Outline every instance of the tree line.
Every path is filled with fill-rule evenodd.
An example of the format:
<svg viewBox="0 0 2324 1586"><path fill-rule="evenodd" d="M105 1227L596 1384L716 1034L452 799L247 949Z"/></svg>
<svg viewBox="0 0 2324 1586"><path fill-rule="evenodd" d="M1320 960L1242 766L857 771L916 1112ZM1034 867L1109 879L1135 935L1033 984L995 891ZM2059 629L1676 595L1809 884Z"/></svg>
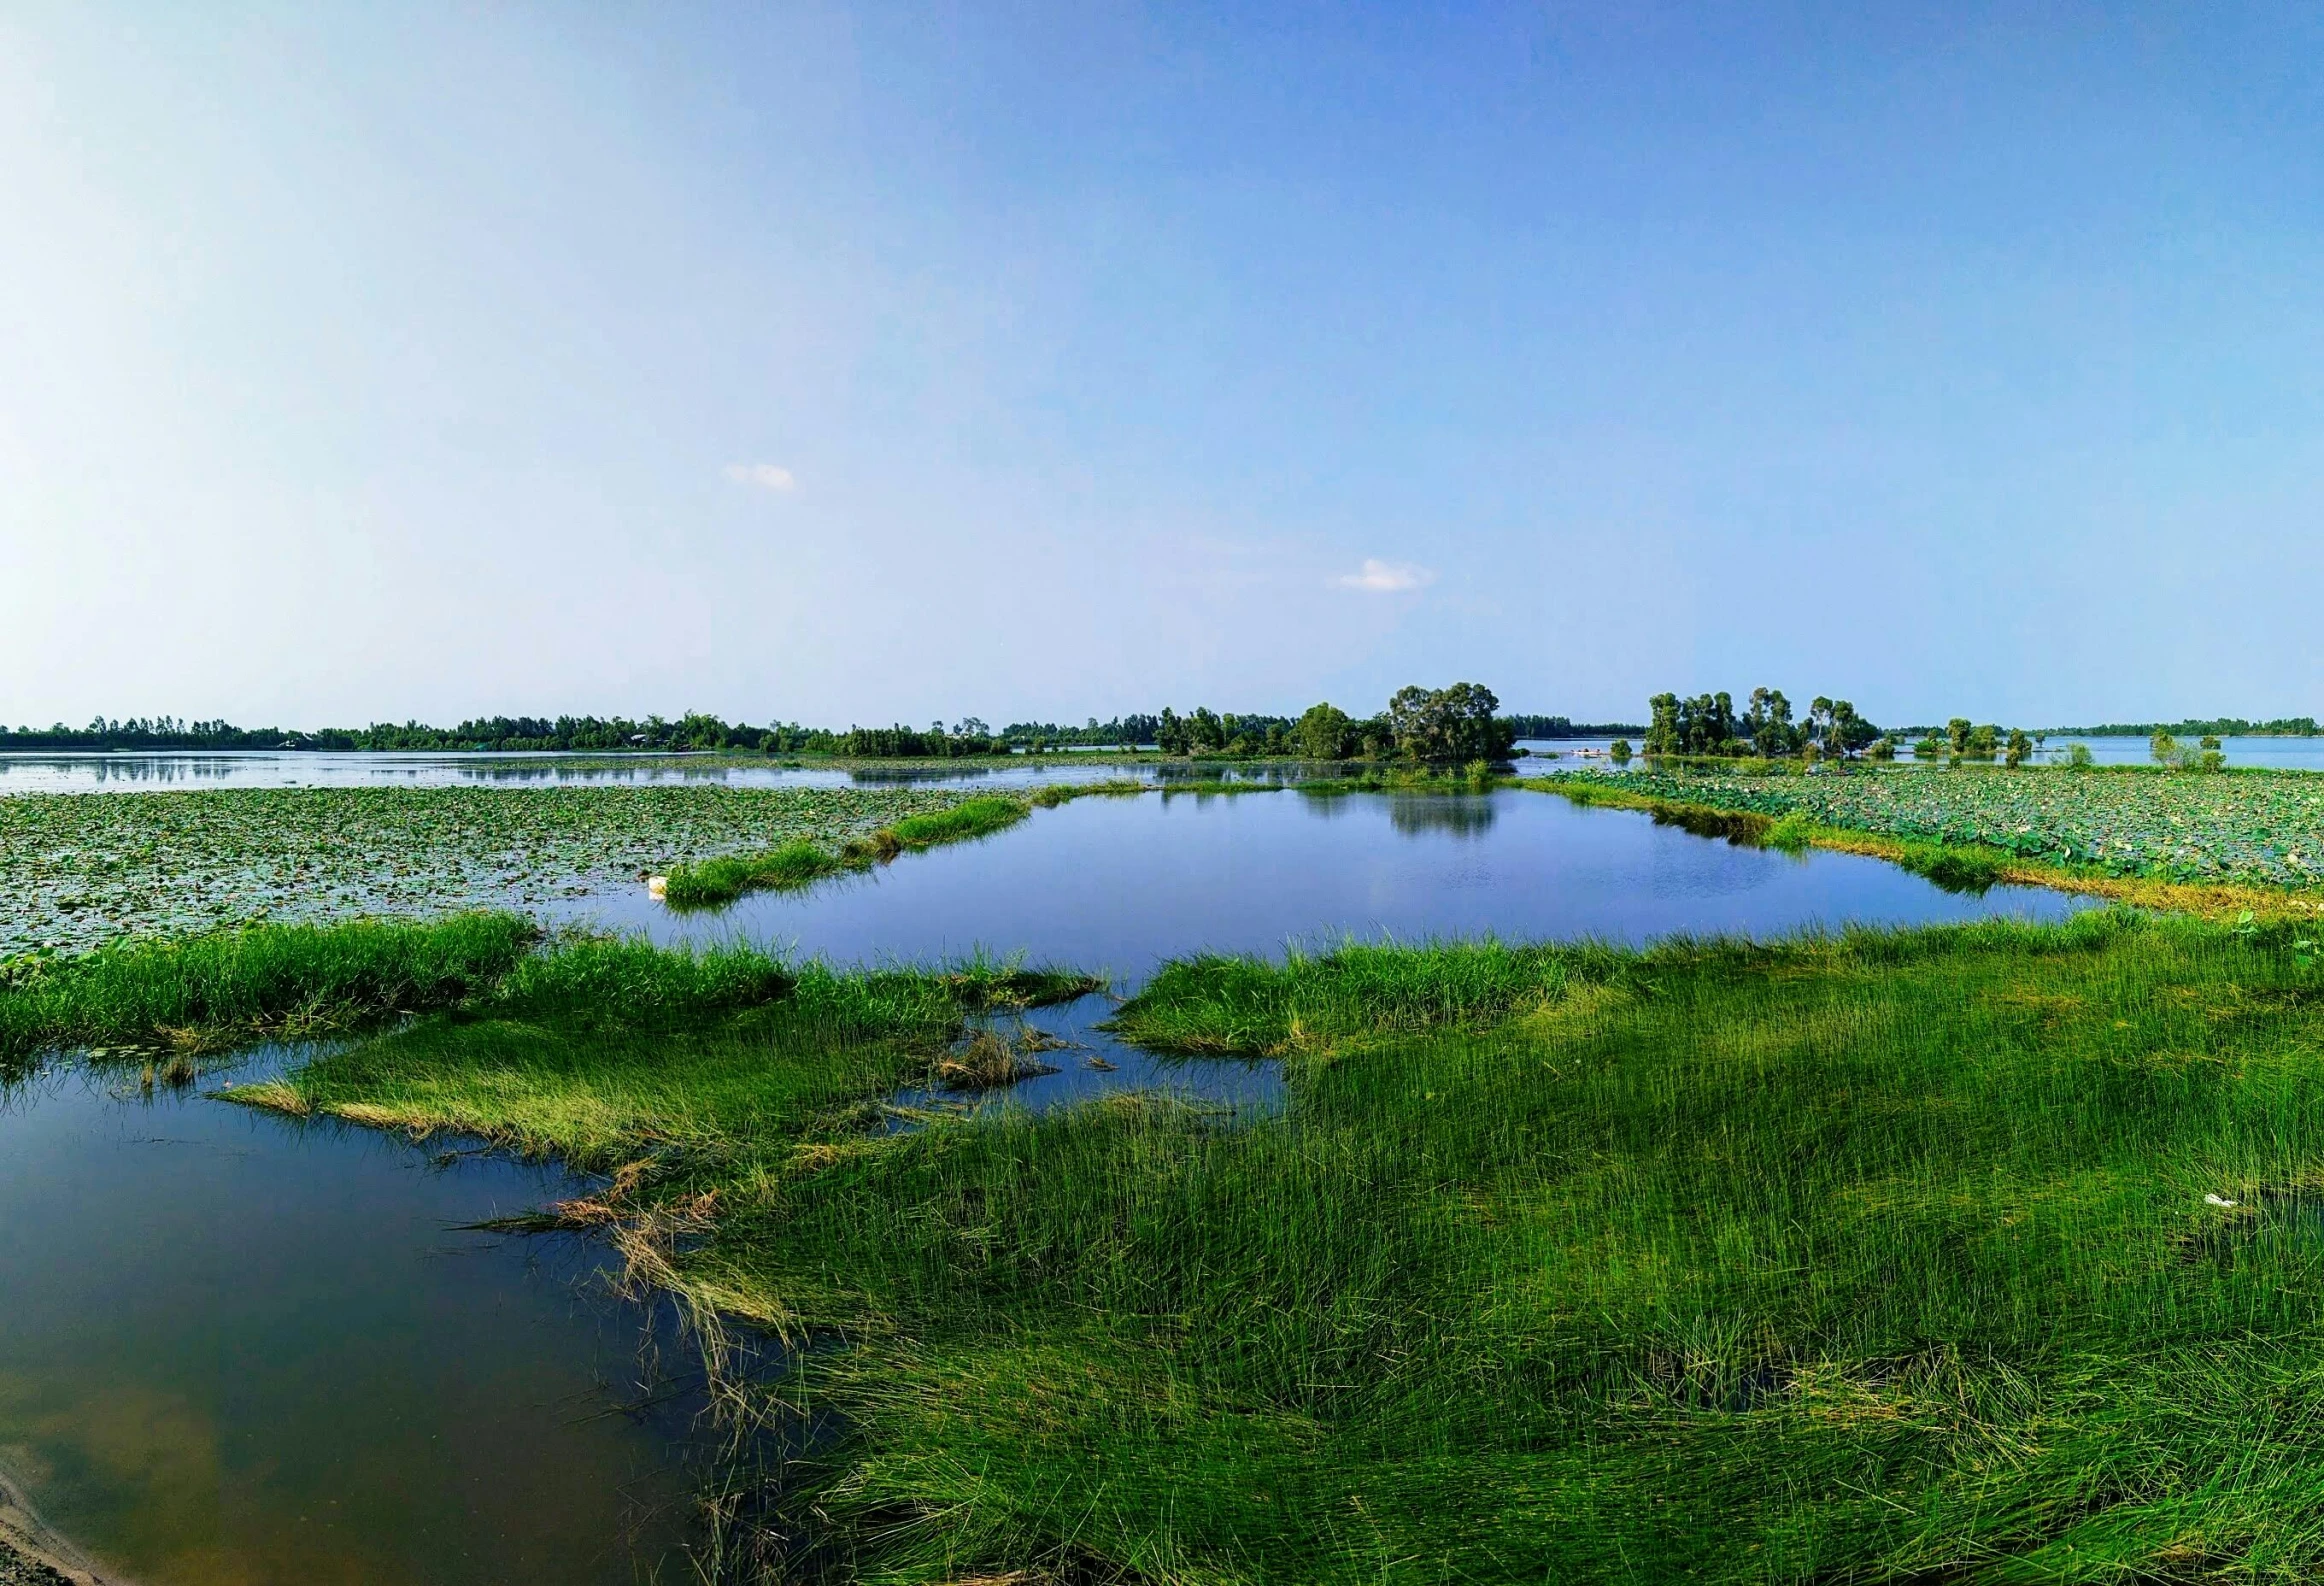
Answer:
<svg viewBox="0 0 2324 1586"><path fill-rule="evenodd" d="M314 730L238 726L223 720L189 721L169 716L94 719L86 726L0 727L0 750L297 750L377 752L476 751L736 751L866 758L951 758L1081 746L1135 748L1149 744L1175 755L1299 755L1319 759L1401 759L1434 762L1505 758L1516 731L1495 716L1497 697L1478 685L1461 683L1440 691L1412 686L1398 692L1383 711L1359 722L1330 704L1319 704L1299 718L1195 709L1190 715L1129 713L1105 722L1091 716L1080 726L1016 721L996 731L980 718L835 730L779 721L759 727L693 711L674 719L579 716L471 718L448 728L411 721Z"/></svg>

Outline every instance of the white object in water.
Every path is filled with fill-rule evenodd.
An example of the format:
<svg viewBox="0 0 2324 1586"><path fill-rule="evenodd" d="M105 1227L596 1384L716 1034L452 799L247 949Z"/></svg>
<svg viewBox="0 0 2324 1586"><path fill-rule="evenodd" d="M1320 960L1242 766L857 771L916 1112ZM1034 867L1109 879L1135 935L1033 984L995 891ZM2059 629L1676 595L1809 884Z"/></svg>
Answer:
<svg viewBox="0 0 2324 1586"><path fill-rule="evenodd" d="M666 894L667 877L660 875L649 876L647 883L650 896L658 898L662 897Z"/></svg>
<svg viewBox="0 0 2324 1586"><path fill-rule="evenodd" d="M2223 1208L2233 1208L2238 1204L2236 1201L2224 1198L2214 1193L2207 1193L2205 1197L2206 1204Z"/></svg>

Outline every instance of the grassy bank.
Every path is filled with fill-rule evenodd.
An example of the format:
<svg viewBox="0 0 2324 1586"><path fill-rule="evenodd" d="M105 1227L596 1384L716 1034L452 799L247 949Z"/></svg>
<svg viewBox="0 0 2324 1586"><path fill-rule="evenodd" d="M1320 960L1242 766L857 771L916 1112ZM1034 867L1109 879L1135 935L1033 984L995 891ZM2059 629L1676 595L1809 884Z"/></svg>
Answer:
<svg viewBox="0 0 2324 1586"><path fill-rule="evenodd" d="M794 967L747 948L694 951L660 949L636 940L581 939L560 942L524 961L486 996L472 997L443 1017L413 1024L319 1058L285 1082L236 1087L229 1098L296 1114L320 1113L413 1133L453 1130L531 1155L557 1154L583 1168L619 1174L610 1200L597 1203L608 1219L643 1191L717 1198L755 1189L787 1170L802 1144L851 1140L880 1115L876 1103L902 1086L939 1081L969 1018L1085 995L1097 981L977 961L950 969L840 973L815 963Z"/></svg>
<svg viewBox="0 0 2324 1586"><path fill-rule="evenodd" d="M1355 949L1276 964L1213 957L1170 967L1119 1014L1126 1033L1185 1051L1287 1054L1290 1107L1241 1121L1144 1098L878 1135L849 1130L847 1109L897 1072L881 1054L912 1021L813 1014L875 995L862 978L735 1023L756 1059L691 1036L666 1060L437 1021L293 1076L299 1097L361 1118L484 1127L603 1165L650 1159L613 1215L643 1220L701 1207L666 1277L705 1305L846 1345L808 1352L792 1394L844 1412L846 1435L793 1471L784 1525L839 1574L928 1583L1017 1570L1077 1579L1279 1581L2305 1578L2324 1568L2312 1494L2324 1471L2324 971L2291 932L2108 912L2049 927L1997 924L1775 944L1679 943L1647 952L1484 945ZM796 1099L750 1100L751 1085L802 1085Z"/></svg>
<svg viewBox="0 0 2324 1586"><path fill-rule="evenodd" d="M83 950L122 934L173 935L261 918L321 922L368 914L436 914L464 908L521 906L637 881L668 864L803 843L829 848L962 803L960 792L907 787L751 788L697 785L401 788L227 789L196 792L41 794L0 797L0 842L9 884L0 895L0 958L33 949Z"/></svg>

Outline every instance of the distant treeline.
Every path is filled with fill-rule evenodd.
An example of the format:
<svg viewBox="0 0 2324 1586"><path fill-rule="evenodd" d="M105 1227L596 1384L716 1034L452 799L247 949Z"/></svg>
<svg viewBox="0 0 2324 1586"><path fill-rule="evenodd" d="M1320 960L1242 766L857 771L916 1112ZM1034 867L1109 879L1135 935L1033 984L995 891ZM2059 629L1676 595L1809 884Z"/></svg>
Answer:
<svg viewBox="0 0 2324 1586"><path fill-rule="evenodd" d="M1644 735L1647 729L1643 724L1618 722L1596 723L1577 723L1564 716L1525 714L1503 714L1498 718L1513 730L1516 737L1522 739L1588 738Z"/></svg>
<svg viewBox="0 0 2324 1586"><path fill-rule="evenodd" d="M2255 721L2238 718L2195 719L2166 723L2135 723L2056 727L2039 730L2042 736L2133 736L2152 737L2157 734L2192 737L2213 736L2316 736L2323 731L2314 717L2300 717Z"/></svg>
<svg viewBox="0 0 2324 1586"><path fill-rule="evenodd" d="M1217 713L1204 706L1181 718L1174 710L1087 719L1081 726L1019 721L995 731L980 719L833 730L780 721L757 727L701 713L639 719L584 716L475 718L446 729L413 721L313 730L237 726L224 720L191 722L169 716L95 719L88 726L0 727L0 750L282 750L401 752L462 751L735 751L868 758L944 758L1078 747L1160 747L1166 754L1297 755L1320 759L1391 758L1435 761L1503 758L1515 736L1585 735L1624 729L1574 725L1564 716L1494 717L1497 701L1490 691L1465 682L1442 690L1406 687L1378 715L1360 721L1324 703L1299 716Z"/></svg>

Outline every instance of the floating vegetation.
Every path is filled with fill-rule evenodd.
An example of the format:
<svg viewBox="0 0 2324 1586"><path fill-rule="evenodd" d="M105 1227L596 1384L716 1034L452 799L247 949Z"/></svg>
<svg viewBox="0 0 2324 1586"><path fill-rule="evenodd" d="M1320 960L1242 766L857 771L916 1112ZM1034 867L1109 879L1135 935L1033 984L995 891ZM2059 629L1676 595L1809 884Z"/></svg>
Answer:
<svg viewBox="0 0 2324 1586"><path fill-rule="evenodd" d="M660 865L805 842L828 848L962 804L959 792L922 788L748 788L685 785L528 788L417 788L242 789L124 794L39 794L0 798L0 840L8 885L0 895L0 960L32 950L85 948L123 934L183 933L261 918L318 921L375 913L434 913L466 908L526 905L632 883Z"/></svg>
<svg viewBox="0 0 2324 1586"><path fill-rule="evenodd" d="M1774 820L1792 816L1821 825L1953 848L1982 848L2000 856L2164 882L2306 888L2324 885L2324 778L2309 773L2259 770L2196 777L2160 771L1900 769L1779 777L1637 771L1550 777L1535 783L1594 803L1647 799ZM1600 798L1571 786L1590 783Z"/></svg>

